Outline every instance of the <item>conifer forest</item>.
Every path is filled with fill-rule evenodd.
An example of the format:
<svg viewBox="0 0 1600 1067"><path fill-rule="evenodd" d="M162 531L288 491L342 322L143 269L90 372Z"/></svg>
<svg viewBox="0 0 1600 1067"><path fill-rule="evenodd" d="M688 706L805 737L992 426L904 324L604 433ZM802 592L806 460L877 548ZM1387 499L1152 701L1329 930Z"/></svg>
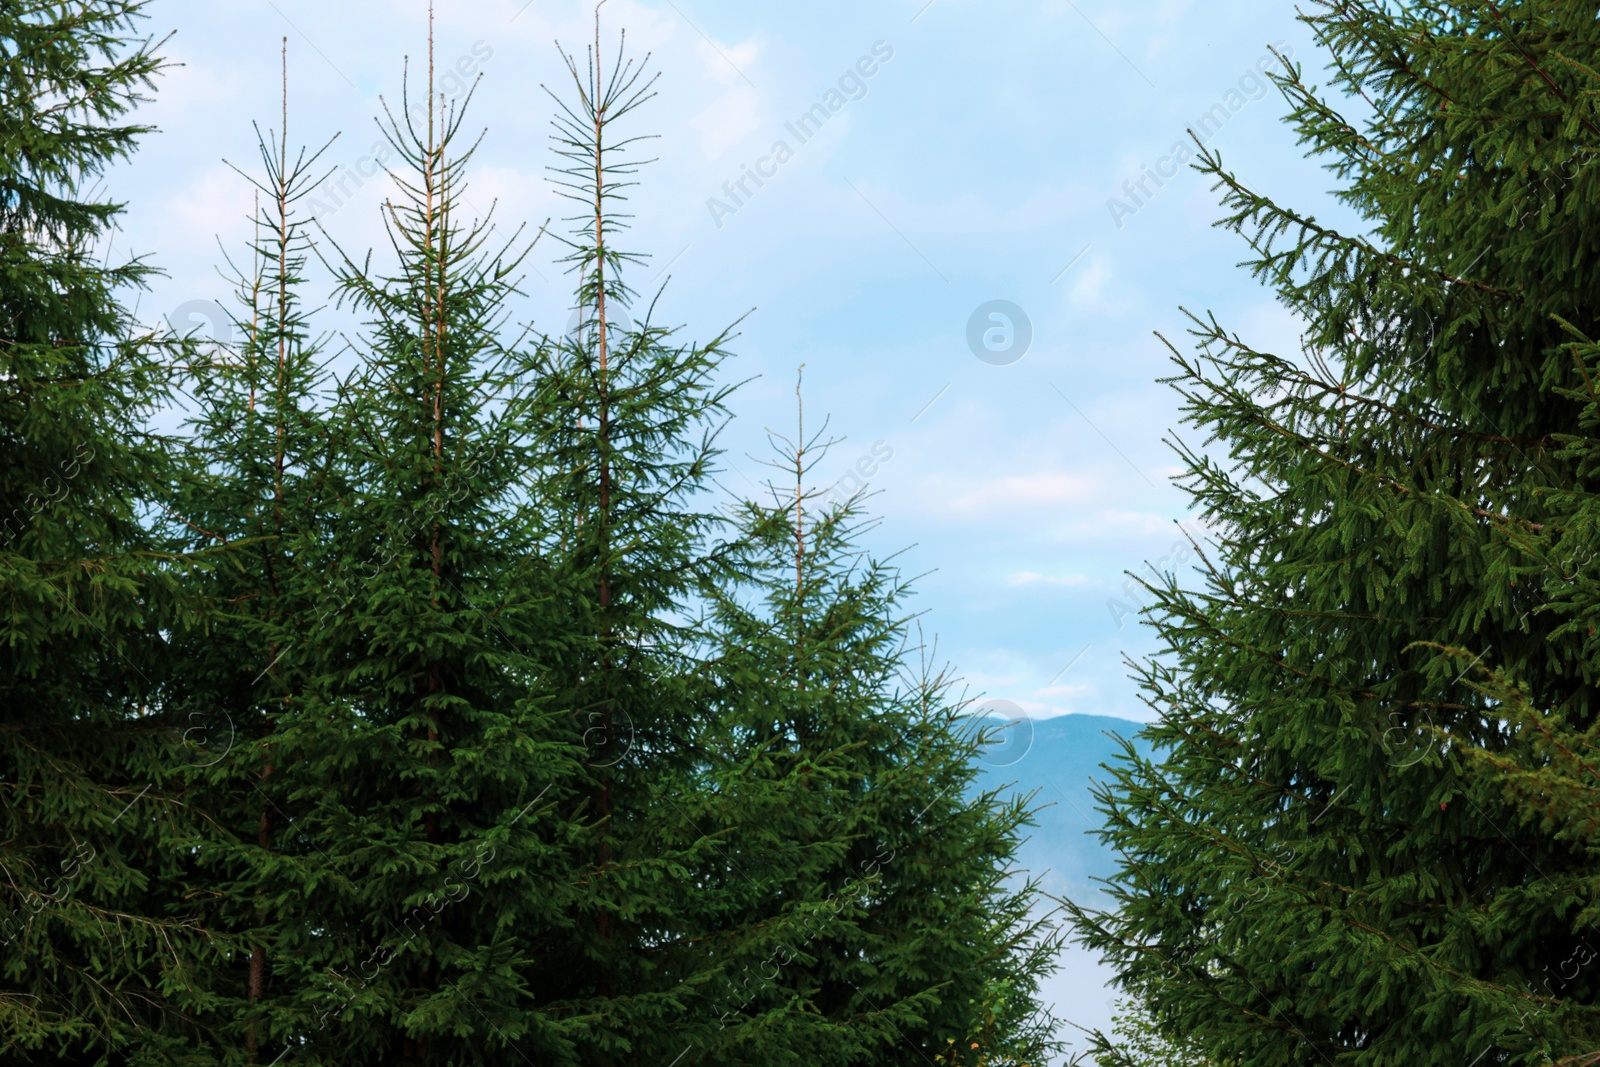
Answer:
<svg viewBox="0 0 1600 1067"><path fill-rule="evenodd" d="M1049 472L987 422L947 423L988 395L943 369L906 390L895 430L843 438L829 410L840 368L867 366L883 335L864 333L831 363L800 337L828 315L765 317L744 288L809 253L744 261L740 235L786 218L829 248L828 271L880 261L792 205L850 139L887 144L895 121L962 124L962 89L916 101L957 72L925 43L950 18L984 65L1072 75L994 5L866 4L887 31L825 51L805 93L745 118L732 106L685 120L698 55L726 100L759 100L784 31L734 46L701 4L549 2L218 5L212 18L281 29L186 40L182 0L0 0L0 1067L922 1067L1600 1067L1600 5L1590 0L1253 0L1213 16L1180 0L1043 4L1083 50L1142 93L1181 77L1151 60L1193 44L1192 19L1271 18L1275 35L1239 42L1121 155L1057 174L1011 142L989 162L1056 191L962 225L1049 249L1043 278L969 310L959 256L880 182L837 180L853 222L926 289L965 374L990 375L1106 460L1106 477L1069 449ZM187 151L186 112L241 90L215 194L160 244L206 260L219 288L167 315L170 267L139 238L177 172L139 153ZM1167 509L1154 543L1116 534L1103 576L1003 501L1067 512L1095 487ZM1084 635L1026 685L985 658L1007 640L945 568L1028 600L1032 629ZM1145 98L1085 87L1078 98L1012 100L1019 123L1075 158L1079 125ZM693 173L683 253L733 262L716 284L657 236L661 180ZM1146 246L1190 264L1203 286L1155 285L1149 311L1129 297ZM371 68L316 18L361 20L407 44ZM371 126L334 139L319 76L361 94ZM1098 352L1053 306L1102 317L1143 363ZM904 136L959 169L990 150L954 134ZM1075 366L1144 399L1111 420ZM936 446L974 455L970 486L934 472ZM940 540L938 511L972 516L986 534Z"/></svg>

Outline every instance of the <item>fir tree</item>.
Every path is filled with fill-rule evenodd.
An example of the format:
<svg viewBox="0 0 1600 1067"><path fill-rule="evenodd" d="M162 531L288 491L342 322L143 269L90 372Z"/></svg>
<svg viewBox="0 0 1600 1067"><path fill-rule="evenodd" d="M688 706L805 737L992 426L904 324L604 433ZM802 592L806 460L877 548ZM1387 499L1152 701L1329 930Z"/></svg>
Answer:
<svg viewBox="0 0 1600 1067"><path fill-rule="evenodd" d="M0 438L0 596L6 625L0 647L0 881L0 1057L9 1063L102 1062L163 1050L176 1058L192 1035L184 1016L200 993L196 968L203 951L191 905L174 894L174 843L191 834L190 814L159 779L171 750L170 738L157 728L167 663L161 633L182 618L177 591L147 520L162 505L175 471L172 447L150 430L152 413L170 398L170 360L189 346L139 328L121 298L145 285L154 269L136 257L112 266L111 244L122 205L106 198L99 183L109 167L130 155L147 126L127 122L163 67L155 41L137 38L141 2L90 0L74 5L9 5L0 12Z"/></svg>
<svg viewBox="0 0 1600 1067"><path fill-rule="evenodd" d="M1595 266L1597 30L1592 3L1388 3L1330 0L1304 18L1326 47L1340 100L1326 99L1292 67L1277 77L1301 140L1325 159L1365 232L1346 235L1254 191L1209 150L1200 157L1229 205L1223 223L1250 243L1252 269L1305 324L1302 353L1263 353L1210 318L1195 317L1198 355L1174 355L1188 422L1219 449L1179 444L1194 504L1212 526L1201 588L1150 582L1164 654L1140 668L1159 755L1144 761L1130 749L1103 797L1108 839L1123 857L1108 914L1077 909L1078 933L1108 958L1163 1032L1226 1064L1543 1064L1600 1050L1594 855L1584 831L1587 779L1549 739L1589 737L1596 717L1587 551L1593 544L1591 450Z"/></svg>
<svg viewBox="0 0 1600 1067"><path fill-rule="evenodd" d="M623 272L646 261L618 244L630 217L622 210L639 168L642 136L618 134L618 127L654 95L654 76L619 43L614 56L602 52L597 11L595 37L584 64L563 51L571 93L556 93L554 182L575 207L564 260L574 275L577 328L533 351L525 376L536 390L542 475L538 490L555 594L545 674L584 751L585 802L571 814L580 831L583 892L572 903L572 934L541 991L553 1012L582 1024L578 1063L670 1062L707 1042L719 1024L705 1002L724 965L710 947L748 917L765 883L764 871L733 863L725 840L738 824L741 803L762 803L761 788L720 792L708 782L699 748L712 700L701 667L692 604L729 575L735 553L708 498L730 386L718 383L728 332L702 343L682 342L653 319L653 301L626 327L635 296Z"/></svg>
<svg viewBox="0 0 1600 1067"><path fill-rule="evenodd" d="M550 1012L582 1023L581 1063L909 1062L980 1032L1006 1051L1034 1053L1046 1043L1031 1012L1033 983L1047 953L1026 916L1032 896L999 885L1023 810L987 796L966 804L972 754L936 679L897 695L883 688L902 663L904 631L891 606L899 586L885 567L854 577L836 532L854 523L848 515L813 532L799 495L790 507L752 508L736 529L708 509L729 387L720 384L728 334L686 345L655 321L653 299L623 328L636 297L624 274L644 260L618 246L643 138L616 132L653 94L653 77L619 45L613 59L602 52L598 19L586 65L564 54L574 92L556 98L557 185L577 206L567 260L577 277L577 331L534 352L544 478L539 487L557 608L546 673L584 742L589 801L577 820L592 843L574 911L570 954L553 960ZM882 890L875 869L899 844L907 856ZM909 825L920 812L935 829L911 845ZM742 589L775 613L770 618L740 607ZM777 988L762 975L785 955Z"/></svg>
<svg viewBox="0 0 1600 1067"><path fill-rule="evenodd" d="M351 377L331 383L302 289L314 242L296 206L314 185L315 154L289 153L286 74L281 129L261 136L261 210L240 283L239 347L174 338L132 340L114 289L141 281L147 267L97 268L88 253L117 210L80 193L81 180L127 149L138 128L110 126L159 66L146 47L116 59L137 4L103 3L0 22L0 41L18 46L7 74L6 230L5 427L16 438L0 479L9 501L58 466L74 490L30 509L2 553L10 615L4 862L29 913L6 925L5 1054L32 1062L500 1063L513 1054L539 1063L744 1062L1032 1063L1051 1046L1033 1001L1047 955L1031 887L1005 881L1026 805L971 792L974 746L942 674L897 678L910 664L899 576L854 550L855 507L810 514L801 486L815 442L796 445L794 499L747 509L738 527L709 510L719 430L726 418L725 331L704 344L678 343L647 307L630 328L624 269L644 263L615 244L638 141L611 132L654 92L642 64L601 56L598 19L586 75L566 56L578 93L557 119L558 181L583 206L568 242L581 328L562 339L533 341L511 325L523 238L496 244L490 219L467 219L462 113L434 95L431 37L427 104L384 127L405 168L385 209L391 267L331 252L339 296L367 320ZM188 455L129 429L166 398L162 345L187 358L197 411Z"/></svg>
<svg viewBox="0 0 1600 1067"><path fill-rule="evenodd" d="M548 698L542 662L550 588L538 514L526 488L536 481L530 399L518 391L507 310L527 243L519 234L495 245L491 220L466 218L464 173L475 145L462 142L462 112L434 93L431 38L425 108L411 109L409 92L384 128L402 164L394 198L383 205L393 264L381 273L367 257L332 256L341 296L368 321L357 368L325 415L331 445L310 529L295 530L296 596L282 613L294 641L275 659L270 748L245 759L236 778L272 769L249 801L288 816L264 845L239 854L245 865L234 885L265 905L265 921L252 930L270 964L265 1003L245 1006L269 1022L260 1055L292 1053L306 1063L501 1063L519 1043L524 1053L567 1063L565 1023L534 1011L527 991L541 987L577 889L567 861L569 827L551 814L572 806L578 743Z"/></svg>
<svg viewBox="0 0 1600 1067"><path fill-rule="evenodd" d="M730 852L751 862L781 850L787 862L761 900L753 935L728 946L737 969L720 1018L742 1024L727 1027L714 1063L1040 1064L1054 1047L1049 1017L1037 1004L1037 980L1049 970L1055 942L1038 913L1043 903L1033 882L1007 882L1021 829L1030 817L1026 799L975 789L978 744L945 675L933 671L904 605L910 588L891 563L872 559L856 543L866 526L859 496L828 505L806 483L828 448L824 430L807 437L802 411L795 438L773 437L784 484L770 486L770 500L744 502L739 517L751 555L744 580L714 600L713 622L722 711L705 746L731 783L757 776L780 785L765 806L751 805L743 833L730 838Z"/></svg>
<svg viewBox="0 0 1600 1067"><path fill-rule="evenodd" d="M1176 1041L1162 1034L1144 1009L1136 1002L1124 999L1117 1002L1112 1023L1112 1039L1114 1046L1103 1061L1115 1067L1215 1067L1215 1063L1197 1051L1193 1042L1180 1039Z"/></svg>
<svg viewBox="0 0 1600 1067"><path fill-rule="evenodd" d="M333 524L338 487L329 461L343 442L327 420L322 345L302 296L312 239L298 205L315 187L318 152L290 154L288 139L288 65L284 43L281 127L258 135L259 171L243 175L256 191L257 215L247 263L233 268L239 310L231 324L243 342L204 351L192 377L192 396L201 413L191 420L189 441L196 461L169 514L172 535L196 566L185 577L194 615L177 639L168 713L184 741L172 771L191 805L206 812L209 831L194 841L197 865L188 874L196 898L208 902L208 927L226 949L221 971L208 978L215 1030L233 1055L255 1062L268 1031L293 1032L293 1019L266 1022L268 985L273 941L292 947L299 938L278 929L272 898L283 889L272 854L310 851L288 827L295 806L279 787L274 732L279 719L294 715L307 668L316 665L314 605L327 609L315 563Z"/></svg>

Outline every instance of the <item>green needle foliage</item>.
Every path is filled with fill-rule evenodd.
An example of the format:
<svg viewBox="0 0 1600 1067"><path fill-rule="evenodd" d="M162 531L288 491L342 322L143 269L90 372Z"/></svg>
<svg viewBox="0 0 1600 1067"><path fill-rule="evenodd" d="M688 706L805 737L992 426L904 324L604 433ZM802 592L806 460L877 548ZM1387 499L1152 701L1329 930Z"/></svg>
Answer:
<svg viewBox="0 0 1600 1067"><path fill-rule="evenodd" d="M711 614L722 709L707 737L713 766L752 794L751 779L775 784L769 799L744 803L746 830L731 846L738 855L783 855L787 870L759 896L755 935L728 946L732 982L718 1009L724 1026L715 1063L831 1064L1042 1064L1055 1046L1050 1018L1037 1007L1037 981L1049 972L1055 944L1042 916L1035 884L1006 878L1029 811L1024 799L975 790L978 744L946 675L933 671L905 604L911 589L889 561L873 560L856 542L866 525L859 496L828 506L805 484L829 448L821 433L806 437L803 417L794 440L774 436L775 462L786 482L738 511L749 559L746 579L713 600Z"/></svg>
<svg viewBox="0 0 1600 1067"><path fill-rule="evenodd" d="M717 863L719 827L730 821L727 801L703 793L695 777L695 731L706 706L683 607L728 571L728 552L706 500L731 387L715 380L726 355L727 331L703 343L680 342L644 308L631 326L627 309L635 299L623 271L645 259L618 246L629 217L623 212L643 137L619 135L617 127L653 96L654 77L619 44L614 57L601 51L597 11L595 39L583 63L562 52L570 87L547 93L555 104L553 182L574 208L563 261L575 277L574 328L539 347L525 373L537 387L542 478L538 490L555 586L547 675L584 749L586 801L574 815L585 827L584 888L572 914L574 937L552 993L589 1027L583 1063L604 1064L675 1058L689 1042L678 1031L687 998L710 977L700 936L706 895L685 873Z"/></svg>
<svg viewBox="0 0 1600 1067"><path fill-rule="evenodd" d="M810 526L802 499L745 508L736 527L706 509L730 387L717 384L729 338L679 345L645 305L637 326L617 326L635 299L623 273L643 260L616 247L642 138L614 132L652 93L653 79L621 49L607 63L597 29L586 67L567 56L574 100L556 96L557 185L578 207L567 260L577 278L576 331L542 348L529 374L538 384L546 481L540 486L559 613L548 677L583 732L591 798L584 812L593 849L575 914L575 956L557 961L565 1010L589 1028L580 1063L913 1063L975 1033L1028 1062L1048 1044L1048 1026L1034 1014L1033 989L1051 948L1029 915L1036 893L1001 883L1025 809L987 795L970 801L973 750L939 679L899 688L907 625L896 606L905 589L886 566L860 563L848 537L857 513L840 511ZM802 483L812 458L803 448L792 458Z"/></svg>
<svg viewBox="0 0 1600 1067"><path fill-rule="evenodd" d="M180 618L178 592L150 523L176 470L171 446L148 430L151 415L171 395L167 357L188 347L139 329L121 297L145 284L153 269L135 258L112 266L109 243L123 206L102 196L99 176L130 153L145 127L125 122L163 66L152 42L133 40L141 3L92 0L74 5L9 4L0 10L0 613L0 947L0 1061L18 1064L105 1062L129 1045L176 1050L184 1042L182 1012L197 992L195 914L172 889L177 880L175 843L189 834L190 815L158 779L173 742L156 724L166 666L163 632Z"/></svg>
<svg viewBox="0 0 1600 1067"><path fill-rule="evenodd" d="M1215 1067L1215 1063L1198 1051L1194 1042L1181 1039L1175 1040L1163 1034L1140 1004L1124 999L1117 1002L1112 1023L1112 1049L1102 1049L1102 1061L1117 1067Z"/></svg>
<svg viewBox="0 0 1600 1067"><path fill-rule="evenodd" d="M323 592L317 567L318 551L337 521L338 472L330 463L339 441L327 417L322 346L301 292L313 245L298 205L316 184L316 153L291 155L288 145L287 47L280 129L258 134L260 168L244 177L255 187L258 211L246 263L234 265L238 310L230 324L240 343L204 346L190 378L190 396L198 412L189 423L192 464L169 515L170 534L193 563L185 583L193 612L174 642L176 664L165 707L183 742L169 771L191 805L208 813L207 828L191 845L194 865L187 873L193 897L207 903L206 925L224 952L206 982L214 1037L238 1062L254 1062L269 1032L290 1026L282 983L272 983L272 947L289 948L299 940L278 925L295 920L297 909L286 907L284 872L311 850L288 825L296 806L279 783L286 777L275 732L300 714L308 668L317 662L306 650Z"/></svg>
<svg viewBox="0 0 1600 1067"><path fill-rule="evenodd" d="M1363 232L1347 235L1252 190L1209 151L1201 159L1228 204L1223 224L1250 244L1252 270L1305 325L1302 353L1262 353L1212 319L1195 317L1196 354L1175 354L1177 387L1203 445L1180 444L1192 500L1211 528L1200 588L1151 582L1163 654L1139 669L1159 750L1149 761L1128 750L1102 800L1122 863L1108 913L1074 909L1079 936L1106 955L1160 1032L1224 1065L1547 1064L1600 1051L1593 813L1596 639L1593 626L1595 318L1600 32L1593 4L1326 0L1304 19L1326 48L1336 96L1321 95L1295 67L1278 76L1300 138L1333 172ZM1123 1062L1102 1040L1100 1062Z"/></svg>
<svg viewBox="0 0 1600 1067"><path fill-rule="evenodd" d="M507 307L527 245L518 232L499 242L490 219L470 217L464 175L475 145L462 139L462 112L434 94L431 44L425 109L405 107L383 127L401 163L393 199L384 204L389 266L335 256L339 297L366 319L358 370L343 384L327 418L339 428L327 478L337 495L300 563L314 585L284 668L293 685L272 732L272 808L292 816L291 857L263 854L262 896L277 909L278 948L269 953L289 1001L286 1026L274 1036L309 1063L500 1063L525 1036L534 1044L560 1042L562 1024L527 1010L526 997L557 950L548 941L567 921L577 887L569 869L569 825L556 817L581 785L578 737L552 699L540 654L549 631L550 565L542 550L544 522L527 490L539 477L532 398L520 393Z"/></svg>

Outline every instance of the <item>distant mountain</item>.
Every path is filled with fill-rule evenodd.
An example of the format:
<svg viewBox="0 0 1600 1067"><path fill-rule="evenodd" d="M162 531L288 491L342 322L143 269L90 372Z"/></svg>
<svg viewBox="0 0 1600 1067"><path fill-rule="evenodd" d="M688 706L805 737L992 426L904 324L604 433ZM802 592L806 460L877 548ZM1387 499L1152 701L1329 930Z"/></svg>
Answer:
<svg viewBox="0 0 1600 1067"><path fill-rule="evenodd" d="M1091 792L1092 781L1105 781L1109 776L1100 764L1116 761L1122 750L1111 734L1134 739L1142 724L1125 719L1085 714L1072 714L1039 720L1013 719L998 742L985 748L979 786L1023 793L1037 791L1033 803L1042 809L1035 815L1038 824L1020 850L1020 865L1041 876L1044 890L1058 896L1069 895L1086 904L1100 891L1093 878L1109 876L1115 869L1115 853L1089 833L1102 823ZM1149 753L1148 743L1135 741L1140 753Z"/></svg>

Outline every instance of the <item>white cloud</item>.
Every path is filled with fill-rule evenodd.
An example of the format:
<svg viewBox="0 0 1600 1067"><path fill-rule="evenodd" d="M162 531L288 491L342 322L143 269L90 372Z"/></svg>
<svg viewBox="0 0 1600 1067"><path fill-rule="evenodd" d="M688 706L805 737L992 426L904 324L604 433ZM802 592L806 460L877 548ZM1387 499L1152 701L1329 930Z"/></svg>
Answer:
<svg viewBox="0 0 1600 1067"><path fill-rule="evenodd" d="M177 124L214 113L219 106L239 99L245 91L247 79L238 63L231 63L211 52L186 49L175 41L164 53L170 63L160 76L154 98L146 107L145 117L159 125Z"/></svg>
<svg viewBox="0 0 1600 1067"><path fill-rule="evenodd" d="M1013 701L1025 712L1027 716L1035 720L1053 718L1076 713L1075 709L1064 707L1051 703L1026 700Z"/></svg>
<svg viewBox="0 0 1600 1067"><path fill-rule="evenodd" d="M1094 255L1084 267L1073 272L1075 276L1069 291L1069 302L1075 309L1110 314L1118 314L1127 308L1127 302L1112 299L1106 291L1113 275L1109 260L1105 256Z"/></svg>
<svg viewBox="0 0 1600 1067"><path fill-rule="evenodd" d="M1035 695L1041 697L1050 697L1055 696L1068 697L1089 695L1095 691L1095 686L1088 684L1078 684L1076 685L1059 685L1043 687L1035 691Z"/></svg>
<svg viewBox="0 0 1600 1067"><path fill-rule="evenodd" d="M757 69L763 50L761 43L753 39L725 46L702 39L695 43L695 55L709 77L724 87L723 92L687 121L688 126L700 133L701 149L707 159L719 159L726 151L763 126L770 124L758 93L747 79L750 71Z"/></svg>
<svg viewBox="0 0 1600 1067"><path fill-rule="evenodd" d="M249 237L254 207L252 191L246 180L226 165L218 164L208 168L167 200L162 209L164 225L170 227L169 233L184 234L206 248L215 249L214 235L220 237L224 247L235 248Z"/></svg>
<svg viewBox="0 0 1600 1067"><path fill-rule="evenodd" d="M1091 584L1091 580L1087 576L1075 574L1059 575L1050 575L1029 571L1022 571L1010 575L1006 583L1011 586L1028 586L1039 585L1081 587Z"/></svg>
<svg viewBox="0 0 1600 1067"><path fill-rule="evenodd" d="M1091 500L1098 487L1097 479L1087 475L1058 472L1040 472L1026 475L1010 475L985 481L978 486L959 493L933 492L926 498L932 500L947 499L949 510L966 513L1080 503Z"/></svg>
<svg viewBox="0 0 1600 1067"><path fill-rule="evenodd" d="M742 84L749 88L749 83L745 80L756 66L763 51L762 45L757 40L749 39L734 45L718 45L702 37L695 46L696 56L711 76L727 85Z"/></svg>
<svg viewBox="0 0 1600 1067"><path fill-rule="evenodd" d="M572 213L567 209L570 203L561 201L546 173L501 166L478 166L473 168L468 181L469 210L476 214L492 211L497 224L514 226L526 221L531 223L559 214ZM535 225L526 234L531 238Z"/></svg>
<svg viewBox="0 0 1600 1067"><path fill-rule="evenodd" d="M707 107L688 121L689 127L699 131L701 149L706 159L716 159L764 125L764 114L758 95L748 86L741 83L730 87Z"/></svg>
<svg viewBox="0 0 1600 1067"><path fill-rule="evenodd" d="M1193 6L1193 0L1161 0L1155 12L1142 11L1137 13L1139 27L1176 27L1182 25L1182 16ZM1150 36L1145 49L1145 59L1153 62L1176 50L1174 46L1181 46L1184 40L1182 33L1161 32Z"/></svg>
<svg viewBox="0 0 1600 1067"><path fill-rule="evenodd" d="M1175 537L1181 539L1182 534L1174 529L1171 517L1161 514L1113 509L1107 509L1100 514L1099 521L1105 524L1143 533L1152 533L1164 531L1172 532Z"/></svg>

